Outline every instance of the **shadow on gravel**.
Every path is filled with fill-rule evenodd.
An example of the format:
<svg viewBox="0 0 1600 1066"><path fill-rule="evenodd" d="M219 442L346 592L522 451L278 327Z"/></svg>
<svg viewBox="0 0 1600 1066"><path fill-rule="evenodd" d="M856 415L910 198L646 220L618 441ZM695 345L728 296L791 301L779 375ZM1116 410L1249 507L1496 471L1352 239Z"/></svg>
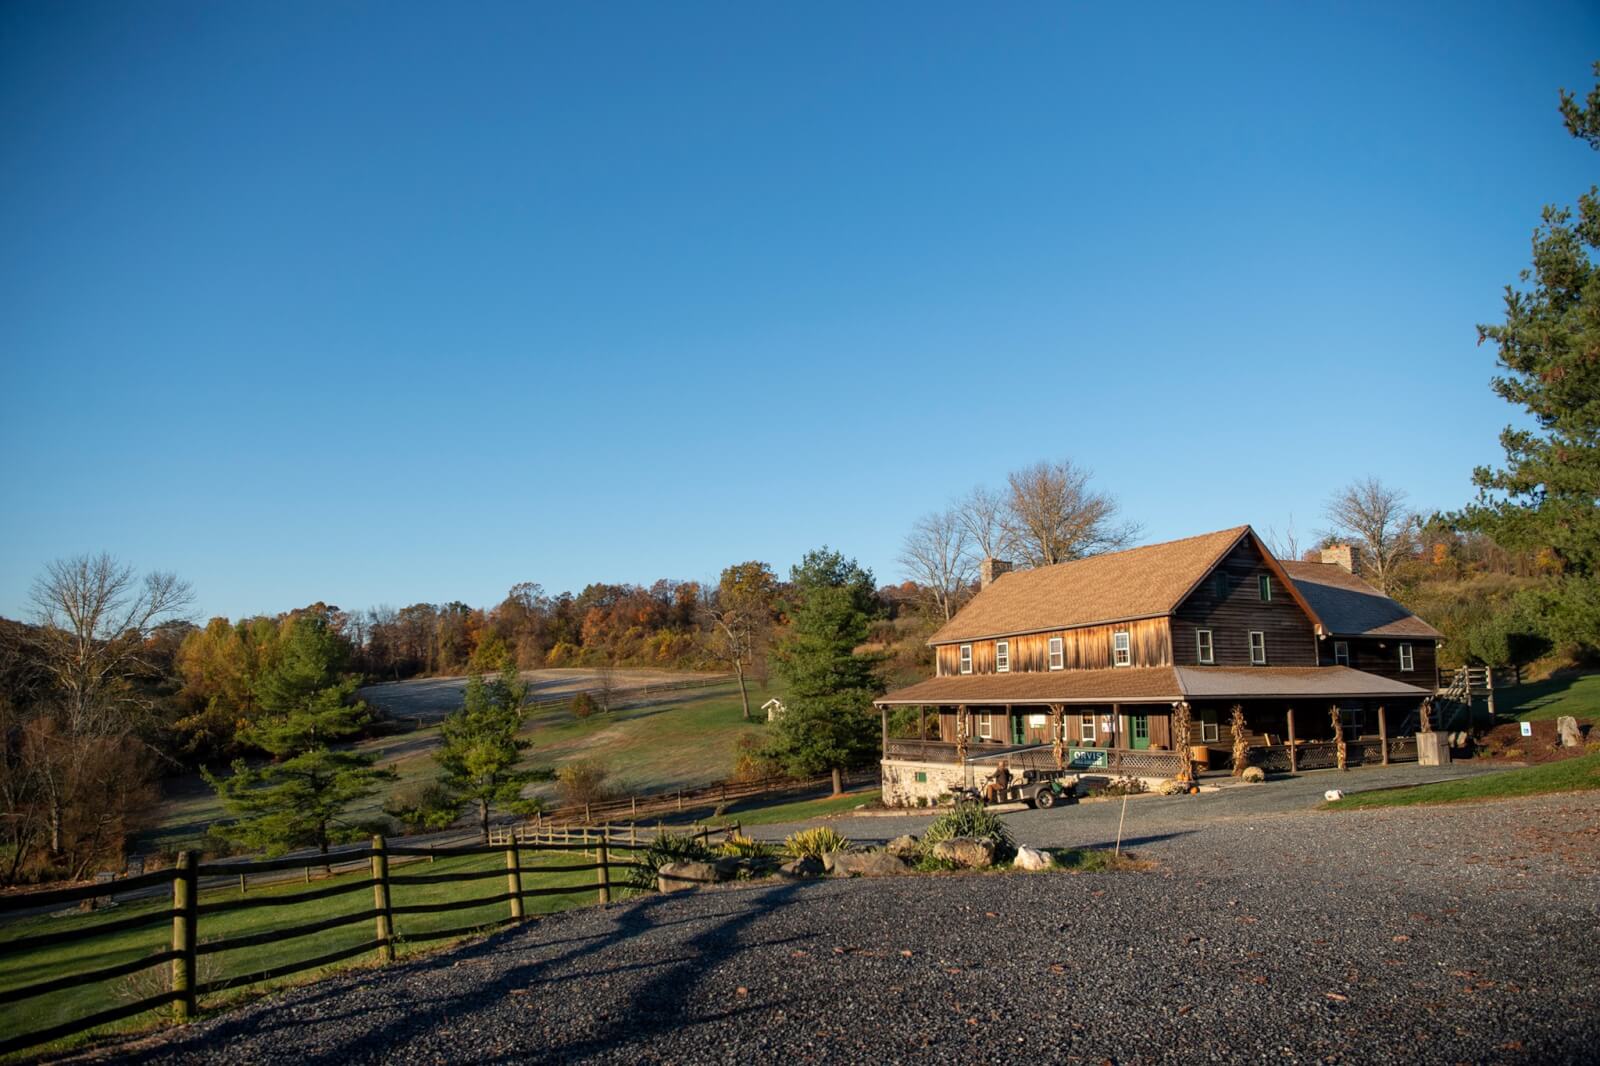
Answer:
<svg viewBox="0 0 1600 1066"><path fill-rule="evenodd" d="M1197 830L1179 830L1173 832L1132 837L1126 837L1122 839L1120 847L1124 850L1174 839L1185 836L1192 835ZM1117 845L1114 838L1098 842L1079 845L1074 846L1084 849L1105 850L1112 849Z"/></svg>

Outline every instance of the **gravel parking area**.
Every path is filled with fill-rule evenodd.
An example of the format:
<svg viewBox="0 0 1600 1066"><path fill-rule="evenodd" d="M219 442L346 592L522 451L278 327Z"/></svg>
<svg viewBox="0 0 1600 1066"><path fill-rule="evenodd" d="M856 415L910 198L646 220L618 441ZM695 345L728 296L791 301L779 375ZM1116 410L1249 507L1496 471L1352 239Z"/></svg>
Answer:
<svg viewBox="0 0 1600 1066"><path fill-rule="evenodd" d="M325 980L120 1052L137 1063L554 1062L980 1062L1023 1057L1045 1062L1281 1060L1331 1062L1594 1062L1600 1034L1600 967L1594 941L1600 910L1600 797L1589 793L1456 808L1240 814L1186 832L1180 820L1137 850L1160 859L1145 873L960 875L732 887L563 914L432 959ZM1054 824L1089 826L1081 806Z"/></svg>

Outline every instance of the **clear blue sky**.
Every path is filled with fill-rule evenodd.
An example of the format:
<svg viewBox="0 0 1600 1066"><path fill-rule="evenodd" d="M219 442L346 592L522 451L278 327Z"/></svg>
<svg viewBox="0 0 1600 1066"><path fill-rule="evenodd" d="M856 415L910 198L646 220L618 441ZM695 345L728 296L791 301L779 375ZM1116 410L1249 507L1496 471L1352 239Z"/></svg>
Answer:
<svg viewBox="0 0 1600 1066"><path fill-rule="evenodd" d="M0 613L23 613L29 583L48 559L97 549L192 580L201 616L282 610L321 598L345 607L457 599L488 606L523 579L557 590L599 580L701 579L748 557L786 568L808 547L831 543L895 580L898 542L917 515L1035 459L1067 456L1091 468L1154 540L1241 523L1311 530L1334 487L1370 473L1407 488L1422 509L1459 506L1512 411L1488 391L1494 354L1475 345L1474 323L1495 319L1544 203L1569 203L1597 177L1596 156L1566 136L1555 110L1557 87L1587 88L1600 47L1600 10L1593 3L1457 5L1116 5L752 4L42 3L0 5Z"/></svg>

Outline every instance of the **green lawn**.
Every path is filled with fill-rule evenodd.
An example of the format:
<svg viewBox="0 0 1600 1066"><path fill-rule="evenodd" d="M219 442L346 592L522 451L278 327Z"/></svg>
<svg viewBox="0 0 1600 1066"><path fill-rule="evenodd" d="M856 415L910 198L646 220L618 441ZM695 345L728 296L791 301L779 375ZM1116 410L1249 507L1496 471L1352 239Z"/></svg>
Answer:
<svg viewBox="0 0 1600 1066"><path fill-rule="evenodd" d="M657 700L580 720L572 717L565 701L532 707L523 734L531 745L524 760L525 766L550 768L578 758L598 758L611 770L610 785L626 794L701 786L729 778L733 773L738 739L745 734L761 735L767 726L758 709L772 694L751 686L752 722L744 722L736 683L730 683L666 693ZM211 846L206 836L208 827L225 816L219 800L196 774L167 782L152 828L140 834L132 851L173 853L185 847L201 849ZM349 812L353 819L377 819L389 791L413 780L431 777L435 772L432 753L439 743L439 727L435 725L364 741L357 748L378 754L378 765L396 770L400 779ZM558 802L554 785L546 783L531 790L551 804Z"/></svg>
<svg viewBox="0 0 1600 1066"><path fill-rule="evenodd" d="M1452 781L1355 793L1323 806L1327 810L1346 810L1491 800L1548 793L1600 789L1600 752L1592 752L1584 756Z"/></svg>
<svg viewBox="0 0 1600 1066"><path fill-rule="evenodd" d="M170 942L169 894L89 913L72 910L5 923L0 929L0 951L7 963L0 971L0 990L15 989L71 973L96 970L164 950ZM127 977L24 1000L0 1010L0 1038L32 1031L166 991L165 966ZM199 943L275 930L372 908L369 874L359 872L312 880L311 890L344 883L363 886L328 899L202 915L198 923ZM374 939L374 923L365 920L309 936L200 957L198 979L203 982L258 972L277 965L321 956ZM437 913L394 916L398 954L435 950L449 941L412 941L407 938L455 928L488 927L510 915L508 902ZM523 874L524 889L570 885L573 893L527 898L526 914L547 913L596 902L596 873L585 871ZM506 891L506 880L493 877L432 885L395 885L390 891L394 906L491 897ZM118 921L148 913L150 926L13 954L5 944L20 938ZM500 853L391 864L392 875L432 875L505 869ZM225 1006L240 996L287 983L308 981L324 971L313 970L241 991L223 991L202 1002L201 1008ZM535 854L523 851L523 867L581 864L587 860L578 852ZM250 886L246 898L285 896L308 888L298 880L267 887ZM236 885L202 888L200 905L240 897ZM153 1012L98 1031L103 1033L142 1028L161 1020ZM371 955L359 955L340 966L371 965ZM90 1037L85 1033L59 1046L82 1042ZM613 887L613 899L623 898L627 891ZM618 862L628 856L612 850Z"/></svg>
<svg viewBox="0 0 1600 1066"><path fill-rule="evenodd" d="M724 812L722 820L738 821L742 826L797 822L848 812L861 805L877 801L881 795L881 789L868 789L844 793L839 796L766 805L730 805Z"/></svg>
<svg viewBox="0 0 1600 1066"><path fill-rule="evenodd" d="M1600 673L1554 679L1495 691L1498 717L1522 720L1550 720L1569 715L1578 719L1600 722Z"/></svg>

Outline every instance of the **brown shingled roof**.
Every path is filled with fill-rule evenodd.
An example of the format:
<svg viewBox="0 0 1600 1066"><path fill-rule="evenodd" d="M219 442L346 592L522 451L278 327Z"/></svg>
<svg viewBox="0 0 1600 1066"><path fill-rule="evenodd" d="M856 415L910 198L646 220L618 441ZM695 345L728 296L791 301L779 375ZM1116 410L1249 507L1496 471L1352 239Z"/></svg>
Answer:
<svg viewBox="0 0 1600 1066"><path fill-rule="evenodd" d="M1335 564L1316 562L1283 562L1282 566L1332 634L1342 636L1380 636L1443 639L1440 632L1354 574Z"/></svg>
<svg viewBox="0 0 1600 1066"><path fill-rule="evenodd" d="M1005 573L984 589L930 638L929 643L936 644L1159 616L1172 612L1183 598L1250 529L1246 525L1230 529L1029 570Z"/></svg>
<svg viewBox="0 0 1600 1066"><path fill-rule="evenodd" d="M1131 703L1168 703L1183 699L1418 697L1427 695L1427 690L1348 667L1177 667L1106 669L942 676L928 679L877 698L876 705L1017 705Z"/></svg>

